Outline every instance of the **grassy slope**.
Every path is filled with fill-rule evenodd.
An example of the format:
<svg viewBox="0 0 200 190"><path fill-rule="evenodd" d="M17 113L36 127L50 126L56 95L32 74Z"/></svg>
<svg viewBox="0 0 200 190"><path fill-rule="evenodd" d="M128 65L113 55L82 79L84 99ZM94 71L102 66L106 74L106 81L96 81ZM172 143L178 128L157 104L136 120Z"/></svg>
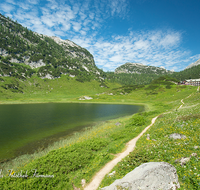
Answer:
<svg viewBox="0 0 200 190"><path fill-rule="evenodd" d="M188 98L184 98L185 105L180 109L174 109L171 113L165 114L161 114L154 125L149 129L147 133L150 134L150 140L147 140L145 135L142 136L137 143L136 149L131 153L116 166L112 171L117 171L113 177L106 176L100 186L102 187L107 186L116 180L121 178L128 173L141 164L147 162L167 162L173 165L177 170L179 180L181 187L180 189L200 189L200 173L199 175L200 167L199 161L200 149L199 145L200 141L199 133L200 135L200 103L199 105L200 94L193 91L192 95ZM169 138L169 135L173 133L177 133L185 135L188 138L179 140L173 140ZM191 157L190 161L186 163L186 165L181 166L177 159L180 159L184 157L190 157L192 153L196 153L198 155ZM191 90L186 93L181 92L182 95L190 94ZM176 104L174 100L175 106L178 104ZM175 98L175 93L173 99ZM194 148L197 146L199 148ZM171 101L168 103L172 103Z"/></svg>
<svg viewBox="0 0 200 190"><path fill-rule="evenodd" d="M0 103L24 103L45 102L63 102L74 101L74 98L77 98L84 95L94 95L98 93L104 92L106 90L104 87L100 87L100 83L96 81L86 82L82 83L75 80L76 79L64 75L63 74L61 78L52 80L48 79L44 79L44 80L36 76L34 76L25 81L21 81L17 79L10 77L4 77L4 82L1 82L0 91L1 96ZM2 85L11 84L11 83L17 85L19 90L23 91L23 93L18 92L14 93L10 90L7 90L1 87ZM112 84L112 87L118 87L121 85L117 84ZM108 84L108 88L109 86L111 84Z"/></svg>
<svg viewBox="0 0 200 190"><path fill-rule="evenodd" d="M188 178L191 167L199 169L197 158L192 158L190 162L184 167L174 163L174 160L183 156L188 156L194 150L199 156L199 149L192 149L193 146L198 145L199 139L197 135L200 132L198 127L200 123L199 117L193 118L190 122L190 116L186 119L178 118L188 114L188 110L192 117L199 109L197 103L199 98L195 87L183 87L174 85L171 89L167 89L162 86L155 91L155 93L150 95L149 91L144 89L136 90L129 94L121 95L110 88L107 94L96 95L97 91L101 93L104 89L94 86L99 90L91 92L91 86L88 88L88 94L86 89L84 93L78 94L76 90L70 91L65 95L64 90L60 93L60 97L59 101L79 101L78 97L83 95L91 95L94 99L83 102L95 102L124 103L133 104L140 103L148 105L147 110L151 111L138 114L132 117L126 117L111 121L95 127L87 131L78 137L74 137L71 141L61 142L55 147L53 151L45 152L42 157L38 156L29 159L26 165L23 158L23 166L19 168L15 167L18 163L13 166L13 175L17 174L21 169L24 174L27 170L29 176L33 176L33 169L37 169L37 173L41 175L54 175L54 178L39 178L35 177L21 178L16 178L4 177L0 182L4 189L25 189L73 189L72 183L81 188L81 179L85 179L88 183L93 175L107 162L112 159L114 155L124 149L126 142L138 135L150 122L152 117L167 111L172 110L174 114L163 115L149 131L150 137L158 141L146 141L146 135L143 136L137 145L137 149L115 167L116 175L111 179L106 177L101 186L109 185L115 179L120 178L127 173L143 162L154 161L165 161L171 163L177 168L180 182L183 189L193 189L198 188L199 178L193 171L192 177ZM181 140L175 141L170 140L165 136L175 131L183 133L188 137L185 141ZM50 95L44 97L49 101L57 101L59 96L56 91L61 84L55 83L48 81L55 91L56 96ZM176 111L181 104L180 100L186 97L192 93L194 94L191 97L185 100L186 103L183 109ZM178 147L176 143L179 143L181 151L177 151L176 155L172 155ZM35 97L38 101L43 99L37 93ZM122 125L116 126L115 124L118 120ZM186 145L183 143L189 143L183 150L181 146ZM23 101L31 100L27 96ZM180 131L179 124L184 124ZM112 93L117 95L108 95L108 93ZM63 82L62 85L70 85ZM83 82L82 87L85 85L89 87ZM96 85L94 81L91 85ZM190 106L194 103L194 107Z"/></svg>

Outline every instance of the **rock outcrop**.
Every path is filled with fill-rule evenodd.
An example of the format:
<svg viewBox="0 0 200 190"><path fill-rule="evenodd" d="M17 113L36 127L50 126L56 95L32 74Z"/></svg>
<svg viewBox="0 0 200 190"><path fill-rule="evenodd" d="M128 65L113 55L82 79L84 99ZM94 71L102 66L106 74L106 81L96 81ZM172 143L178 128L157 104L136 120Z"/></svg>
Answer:
<svg viewBox="0 0 200 190"><path fill-rule="evenodd" d="M84 96L78 99L81 100L89 100L94 98L88 96Z"/></svg>
<svg viewBox="0 0 200 190"><path fill-rule="evenodd" d="M102 188L102 190L115 190L120 189L139 190L156 190L160 189L165 190L175 190L181 187L178 181L178 178L175 167L168 163L164 162L148 162L150 163L145 163L136 168L121 179L117 180L112 184L109 186Z"/></svg>
<svg viewBox="0 0 200 190"><path fill-rule="evenodd" d="M174 72L172 71L167 70L163 67L159 67L144 65L140 63L128 63L130 62L126 63L122 65L115 69L115 72L116 74L121 73L130 73L134 74L132 73L141 74L169 74Z"/></svg>
<svg viewBox="0 0 200 190"><path fill-rule="evenodd" d="M181 134L175 133L174 133L170 135L169 138L176 139L183 139L188 138L186 136Z"/></svg>
<svg viewBox="0 0 200 190"><path fill-rule="evenodd" d="M200 65L200 59L196 61L197 62L192 63L185 68L185 70L190 68L196 66Z"/></svg>

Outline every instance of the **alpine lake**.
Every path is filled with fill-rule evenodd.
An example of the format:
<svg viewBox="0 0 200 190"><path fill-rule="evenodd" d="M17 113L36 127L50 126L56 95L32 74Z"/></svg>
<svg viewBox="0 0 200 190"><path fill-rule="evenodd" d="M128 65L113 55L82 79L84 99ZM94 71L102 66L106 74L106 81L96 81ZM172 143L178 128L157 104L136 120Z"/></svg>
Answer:
<svg viewBox="0 0 200 190"><path fill-rule="evenodd" d="M114 104L106 104L84 103L42 103L38 104L8 104L0 105L0 161L3 162L18 156L29 153L34 153L36 150L45 148L50 144L63 138L66 138L71 135L75 132L83 130L86 127L94 125L100 122L118 118L119 117L128 116L143 110L143 106L134 105Z"/></svg>

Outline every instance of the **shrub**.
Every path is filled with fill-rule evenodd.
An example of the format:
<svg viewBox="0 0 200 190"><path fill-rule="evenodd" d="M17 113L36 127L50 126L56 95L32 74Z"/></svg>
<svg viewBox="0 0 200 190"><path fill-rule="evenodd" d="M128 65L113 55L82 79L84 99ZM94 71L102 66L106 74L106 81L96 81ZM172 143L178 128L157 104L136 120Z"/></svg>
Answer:
<svg viewBox="0 0 200 190"><path fill-rule="evenodd" d="M144 116L136 114L131 118L131 122L127 125L126 126L126 127L137 126L141 126L145 124L146 122L146 118L145 120Z"/></svg>

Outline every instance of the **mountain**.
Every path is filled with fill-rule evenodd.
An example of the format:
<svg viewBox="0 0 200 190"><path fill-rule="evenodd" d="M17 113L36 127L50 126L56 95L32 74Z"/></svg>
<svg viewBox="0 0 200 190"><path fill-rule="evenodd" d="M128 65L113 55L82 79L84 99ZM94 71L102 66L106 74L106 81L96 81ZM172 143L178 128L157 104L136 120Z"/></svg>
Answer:
<svg viewBox="0 0 200 190"><path fill-rule="evenodd" d="M200 64L198 65L195 66L195 65L189 68L182 70L184 71L176 72L172 73L170 76L177 79L177 80L182 81L189 79L199 79L200 77Z"/></svg>
<svg viewBox="0 0 200 190"><path fill-rule="evenodd" d="M144 65L140 63L131 63L129 62L122 65L115 69L115 72L107 72L107 77L110 82L117 82L123 85L143 85L151 83L154 80L164 75L168 75L173 73L173 71L166 70L164 67L160 67L150 66Z"/></svg>
<svg viewBox="0 0 200 190"><path fill-rule="evenodd" d="M11 19L0 14L0 82L4 80L1 77L11 77L22 80L26 80L33 75L43 79L51 79L60 78L62 74L70 78L75 77L75 80L81 82L95 80L100 82L100 86L104 86L104 78L111 82L119 83L123 85L144 84L148 84L153 80L164 75L170 75L179 80L183 80L193 78L199 78L200 68L200 60L190 65L184 71L176 72L167 70L163 67L157 67L144 65L140 63L126 63L115 69L115 72L104 72L95 65L93 55L87 50L81 47L69 40L63 40L57 37L43 35L29 30Z"/></svg>
<svg viewBox="0 0 200 190"><path fill-rule="evenodd" d="M127 62L129 63L126 63L115 69L115 73L117 74L121 73L144 74L157 74L161 75L173 73L173 71L169 71L164 68L165 67L160 67L150 66L144 65L140 63L133 63Z"/></svg>
<svg viewBox="0 0 200 190"><path fill-rule="evenodd" d="M195 79L200 78L200 58L199 60L192 64L182 71L176 72L167 70L163 67L157 67L144 65L140 63L127 63L117 68L116 68L114 73L108 73L109 79L112 82L117 82L123 85L149 84L150 83L154 80L162 76L166 76L174 78L180 81L183 81L187 79Z"/></svg>
<svg viewBox="0 0 200 190"><path fill-rule="evenodd" d="M63 74L68 75L71 77L74 77L81 82L85 81L89 81L93 79L101 81L104 80L103 71L97 68L94 62L92 54L88 51L69 40L63 40L57 37L51 37L33 32L24 27L16 22L12 21L11 19L0 14L0 76L11 76L16 78L23 79L29 78L35 73L38 77L51 79L58 78Z"/></svg>
<svg viewBox="0 0 200 190"><path fill-rule="evenodd" d="M200 59L195 62L186 67L185 70L193 67L196 66L200 65Z"/></svg>

